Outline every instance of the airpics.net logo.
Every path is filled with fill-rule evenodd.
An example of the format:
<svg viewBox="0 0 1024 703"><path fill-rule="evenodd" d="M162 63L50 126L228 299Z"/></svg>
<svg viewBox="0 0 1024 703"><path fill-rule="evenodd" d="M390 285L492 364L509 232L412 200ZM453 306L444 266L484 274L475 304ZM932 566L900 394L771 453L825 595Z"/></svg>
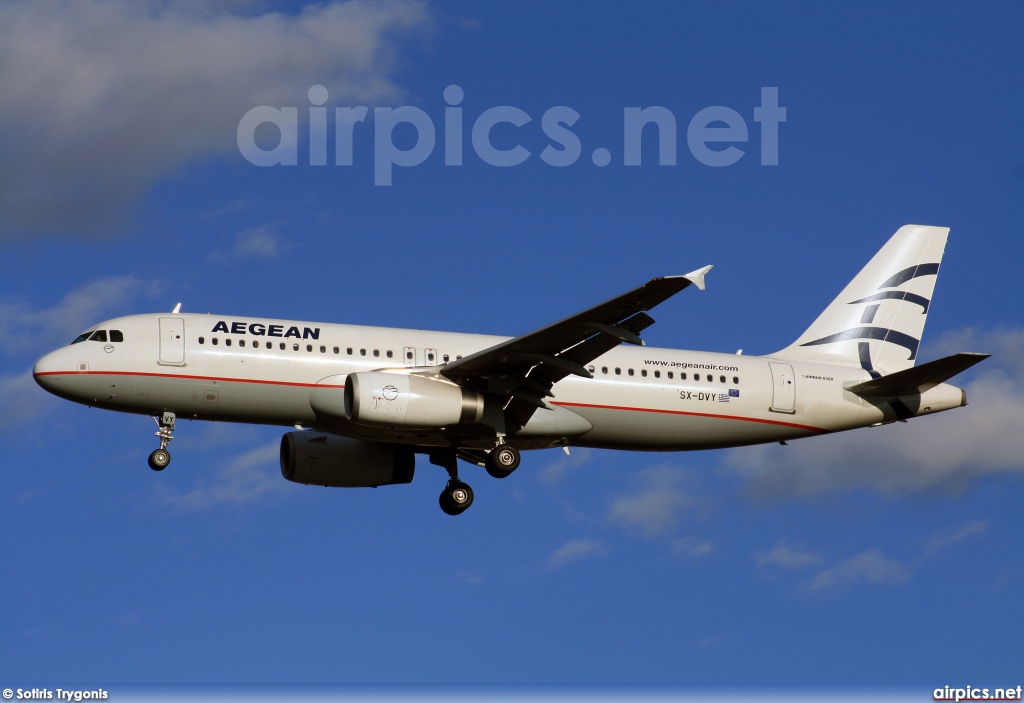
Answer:
<svg viewBox="0 0 1024 703"><path fill-rule="evenodd" d="M505 168L521 165L535 156L517 141L509 147L507 137L498 148L491 139L497 125L510 125L518 129L529 129L534 117L518 107L506 105L490 107L474 117L465 115L462 103L466 95L459 85L449 85L442 93L445 102L442 135L445 166L461 166L464 162L464 134L468 129L473 153L484 164ZM373 114L374 185L391 186L395 167L411 168L427 162L438 144L438 130L432 117L418 106L374 107ZM260 167L299 165L299 107L258 106L247 111L237 126L237 146L245 159ZM736 164L746 153L743 147L750 141L750 128L742 113L727 106L715 105L698 110L688 121L685 132L687 148L696 161L712 168ZM642 166L643 136L656 138L659 166L677 165L677 118L664 106L622 108L622 165ZM540 118L540 129L549 142L536 156L544 163L555 168L574 165L584 153L583 143L572 128L582 116L571 107L561 105L548 108ZM761 87L760 104L754 107L751 115L759 133L761 166L774 166L779 164L779 125L786 121L786 109L778 104L778 87ZM329 111L325 105L329 96L326 87L314 84L308 91L309 166L326 166L328 162ZM355 159L354 134L368 120L368 106L335 107L333 112L334 166L352 166ZM276 146L264 149L256 133L265 125L274 125L279 134ZM590 151L590 159L598 168L610 165L614 157L611 150L602 146ZM396 144L395 131L408 124L415 132L415 139L407 149Z"/></svg>

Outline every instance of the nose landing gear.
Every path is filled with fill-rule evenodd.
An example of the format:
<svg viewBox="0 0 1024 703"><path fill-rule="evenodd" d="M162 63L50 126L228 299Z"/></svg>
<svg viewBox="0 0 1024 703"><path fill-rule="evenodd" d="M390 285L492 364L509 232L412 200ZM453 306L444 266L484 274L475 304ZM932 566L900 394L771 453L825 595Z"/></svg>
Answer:
<svg viewBox="0 0 1024 703"><path fill-rule="evenodd" d="M149 456L148 461L149 467L155 471L162 471L171 462L171 456L169 452L166 448L168 444L173 438L173 432L175 425L176 415L172 412L164 412L160 418L152 417L158 426L158 430L154 435L160 438L160 447L154 451Z"/></svg>

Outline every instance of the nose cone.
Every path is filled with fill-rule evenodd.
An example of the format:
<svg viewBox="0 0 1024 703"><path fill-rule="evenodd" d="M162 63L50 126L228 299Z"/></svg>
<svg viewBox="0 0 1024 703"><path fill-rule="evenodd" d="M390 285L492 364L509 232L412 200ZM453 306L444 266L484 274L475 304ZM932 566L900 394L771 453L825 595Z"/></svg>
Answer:
<svg viewBox="0 0 1024 703"><path fill-rule="evenodd" d="M37 361L33 369L33 377L37 384L46 390L52 393L58 393L62 383L62 377L68 370L62 368L61 362L62 350L57 350L46 355Z"/></svg>

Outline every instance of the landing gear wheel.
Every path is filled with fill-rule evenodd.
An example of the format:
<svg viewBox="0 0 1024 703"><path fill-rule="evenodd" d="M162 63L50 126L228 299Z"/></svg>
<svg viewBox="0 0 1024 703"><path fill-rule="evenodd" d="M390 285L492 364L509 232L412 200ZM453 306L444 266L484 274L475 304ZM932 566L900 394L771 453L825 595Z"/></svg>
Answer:
<svg viewBox="0 0 1024 703"><path fill-rule="evenodd" d="M472 505L474 499L474 495L470 486L460 481L451 481L446 487L439 496L439 503L442 510L449 515L457 515L462 513Z"/></svg>
<svg viewBox="0 0 1024 703"><path fill-rule="evenodd" d="M155 471L162 471L170 463L171 459L170 453L165 448L159 448L151 453L148 459L148 463L151 469Z"/></svg>
<svg viewBox="0 0 1024 703"><path fill-rule="evenodd" d="M504 478L508 476L520 466L521 457L520 453L516 448L505 444L501 444L489 453L485 462L485 468L490 475L496 478Z"/></svg>

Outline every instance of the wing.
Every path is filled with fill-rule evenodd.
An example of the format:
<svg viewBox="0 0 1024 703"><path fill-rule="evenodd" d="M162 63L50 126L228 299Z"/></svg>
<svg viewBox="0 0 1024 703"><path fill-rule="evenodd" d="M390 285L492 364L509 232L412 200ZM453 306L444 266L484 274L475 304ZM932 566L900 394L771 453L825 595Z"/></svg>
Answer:
<svg viewBox="0 0 1024 703"><path fill-rule="evenodd" d="M506 422L513 430L525 425L536 409L546 407L544 398L550 396L553 385L570 374L592 377L585 365L621 343L644 344L638 334L655 322L646 312L692 284L703 290L705 274L713 267L708 266L683 276L656 278L633 290L557 322L447 364L439 371L442 375L465 387L484 393L501 395L508 399L505 409Z"/></svg>

